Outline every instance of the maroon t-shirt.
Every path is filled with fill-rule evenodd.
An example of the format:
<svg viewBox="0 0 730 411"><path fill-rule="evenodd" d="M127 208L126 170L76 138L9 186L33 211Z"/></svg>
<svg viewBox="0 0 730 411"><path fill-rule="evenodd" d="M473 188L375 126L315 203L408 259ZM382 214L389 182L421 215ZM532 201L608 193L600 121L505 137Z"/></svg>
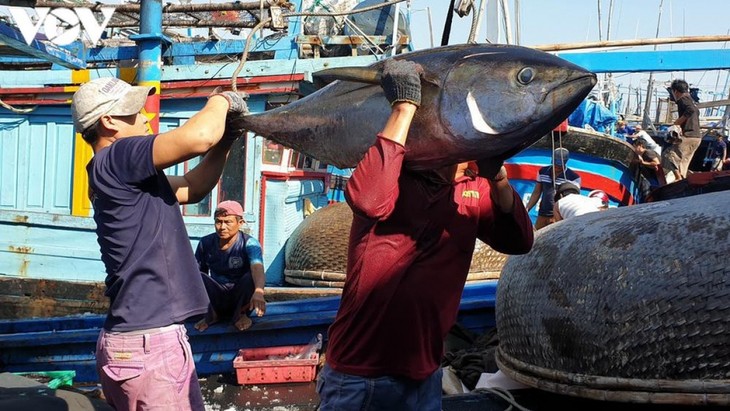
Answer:
<svg viewBox="0 0 730 411"><path fill-rule="evenodd" d="M347 184L346 197L354 213L348 252L347 276L337 317L329 330L328 363L338 372L367 377L389 375L421 380L429 376L439 367L443 351L443 340L455 320L477 237L500 252L514 254L529 252L533 241L533 229L527 213L516 193L514 212L506 214L492 208L489 183L485 178L463 177L452 185L438 185L428 182L419 175L401 170L405 150L403 146L383 138L378 138L358 166Z"/></svg>

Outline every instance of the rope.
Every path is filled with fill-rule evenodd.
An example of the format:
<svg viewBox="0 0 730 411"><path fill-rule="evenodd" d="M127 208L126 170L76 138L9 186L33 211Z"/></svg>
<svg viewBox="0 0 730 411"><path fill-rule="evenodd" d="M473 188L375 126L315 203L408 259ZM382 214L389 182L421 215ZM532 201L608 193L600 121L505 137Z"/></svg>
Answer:
<svg viewBox="0 0 730 411"><path fill-rule="evenodd" d="M557 190L557 181L556 183L557 176L555 170L555 148L556 150L555 143L555 130L551 130L551 138L552 150L551 155L552 161L551 165L552 177L553 192L555 193ZM559 142L558 147L563 149L562 142L562 130L558 130L558 138ZM567 166L564 166L562 174L563 174L567 181L567 177L566 170Z"/></svg>
<svg viewBox="0 0 730 411"><path fill-rule="evenodd" d="M34 111L37 107L38 106L30 107L32 108L20 109L16 108L0 100L0 106L16 114L26 114Z"/></svg>
<svg viewBox="0 0 730 411"><path fill-rule="evenodd" d="M366 7L361 9L354 9L349 11L343 12L323 13L325 12L310 12L290 13L281 15L283 18L298 17L302 16L307 17L326 17L345 16L369 11L390 6L405 1L411 1L409 0L391 0L391 1ZM234 71L231 78L231 88L235 93L237 90L237 79L248 57L249 52L254 33L272 21L270 17L261 21L251 30L251 34L247 37L243 54L237 67ZM372 43L366 36L365 37L368 41Z"/></svg>

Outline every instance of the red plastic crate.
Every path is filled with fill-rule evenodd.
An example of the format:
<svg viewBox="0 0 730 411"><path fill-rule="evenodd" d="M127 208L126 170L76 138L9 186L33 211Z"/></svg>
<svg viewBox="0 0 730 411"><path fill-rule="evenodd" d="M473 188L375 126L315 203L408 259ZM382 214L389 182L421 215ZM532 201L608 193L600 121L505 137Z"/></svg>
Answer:
<svg viewBox="0 0 730 411"><path fill-rule="evenodd" d="M308 382L314 380L319 359L318 352L311 353L308 359L296 359L292 358L270 359L274 357L284 357L298 354L304 350L306 345L298 346L269 347L249 349L240 349L233 363L236 373L238 384L263 384L297 382Z"/></svg>

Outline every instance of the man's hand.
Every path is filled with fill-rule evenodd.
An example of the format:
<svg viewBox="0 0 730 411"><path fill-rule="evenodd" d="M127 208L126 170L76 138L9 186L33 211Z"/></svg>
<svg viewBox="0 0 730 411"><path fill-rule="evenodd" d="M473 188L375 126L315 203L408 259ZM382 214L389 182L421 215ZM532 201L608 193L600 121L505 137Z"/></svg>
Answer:
<svg viewBox="0 0 730 411"><path fill-rule="evenodd" d="M479 175L487 179L489 183L491 191L491 199L495 207L499 208L502 212L507 213L512 212L514 205L514 197L513 190L507 178L507 172L502 161L496 161L492 159L490 160L478 161L477 165L479 169Z"/></svg>
<svg viewBox="0 0 730 411"><path fill-rule="evenodd" d="M392 105L399 102L408 102L418 107L421 103L421 81L420 77L423 73L423 68L418 64L410 61L389 59L385 61L382 70L381 79L381 83L385 96Z"/></svg>
<svg viewBox="0 0 730 411"><path fill-rule="evenodd" d="M221 141L232 142L244 135L247 131L240 123L233 118L232 119L233 115L229 114L225 125L225 129Z"/></svg>
<svg viewBox="0 0 730 411"><path fill-rule="evenodd" d="M248 114L249 112L246 101L248 99L248 95L245 93L241 93L230 91L221 91L220 87L217 87L209 97L218 96L224 97L229 103L229 107L228 112L230 118L231 114L244 115Z"/></svg>
<svg viewBox="0 0 730 411"><path fill-rule="evenodd" d="M481 176L491 181L499 181L507 177L507 173L502 161L494 159L486 159L477 161L478 173Z"/></svg>
<svg viewBox="0 0 730 411"><path fill-rule="evenodd" d="M250 303L250 308L257 311L257 316L260 317L264 315L266 310L266 302L264 298L264 292L263 288L256 288L251 298Z"/></svg>

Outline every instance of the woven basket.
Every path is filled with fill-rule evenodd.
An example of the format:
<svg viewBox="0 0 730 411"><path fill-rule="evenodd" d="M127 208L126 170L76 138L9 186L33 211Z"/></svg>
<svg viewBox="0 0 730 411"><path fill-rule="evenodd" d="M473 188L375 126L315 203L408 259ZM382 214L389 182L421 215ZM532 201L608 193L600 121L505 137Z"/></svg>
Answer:
<svg viewBox="0 0 730 411"><path fill-rule="evenodd" d="M303 221L294 231L287 242L285 249L285 282L296 285L323 287L343 287L345 278L347 257L347 245L353 217L351 210L346 203L335 203L318 210ZM496 252L483 242L477 240L470 270L466 281L473 281L499 278L499 274L506 260L506 255Z"/></svg>
<svg viewBox="0 0 730 411"><path fill-rule="evenodd" d="M633 402L730 405L730 275L726 248L730 238L730 192L726 191L593 213L556 223L538 232L533 250L527 255L510 257L503 269L497 295L496 310L500 341L497 357L501 370L518 381L537 388L589 398Z"/></svg>

